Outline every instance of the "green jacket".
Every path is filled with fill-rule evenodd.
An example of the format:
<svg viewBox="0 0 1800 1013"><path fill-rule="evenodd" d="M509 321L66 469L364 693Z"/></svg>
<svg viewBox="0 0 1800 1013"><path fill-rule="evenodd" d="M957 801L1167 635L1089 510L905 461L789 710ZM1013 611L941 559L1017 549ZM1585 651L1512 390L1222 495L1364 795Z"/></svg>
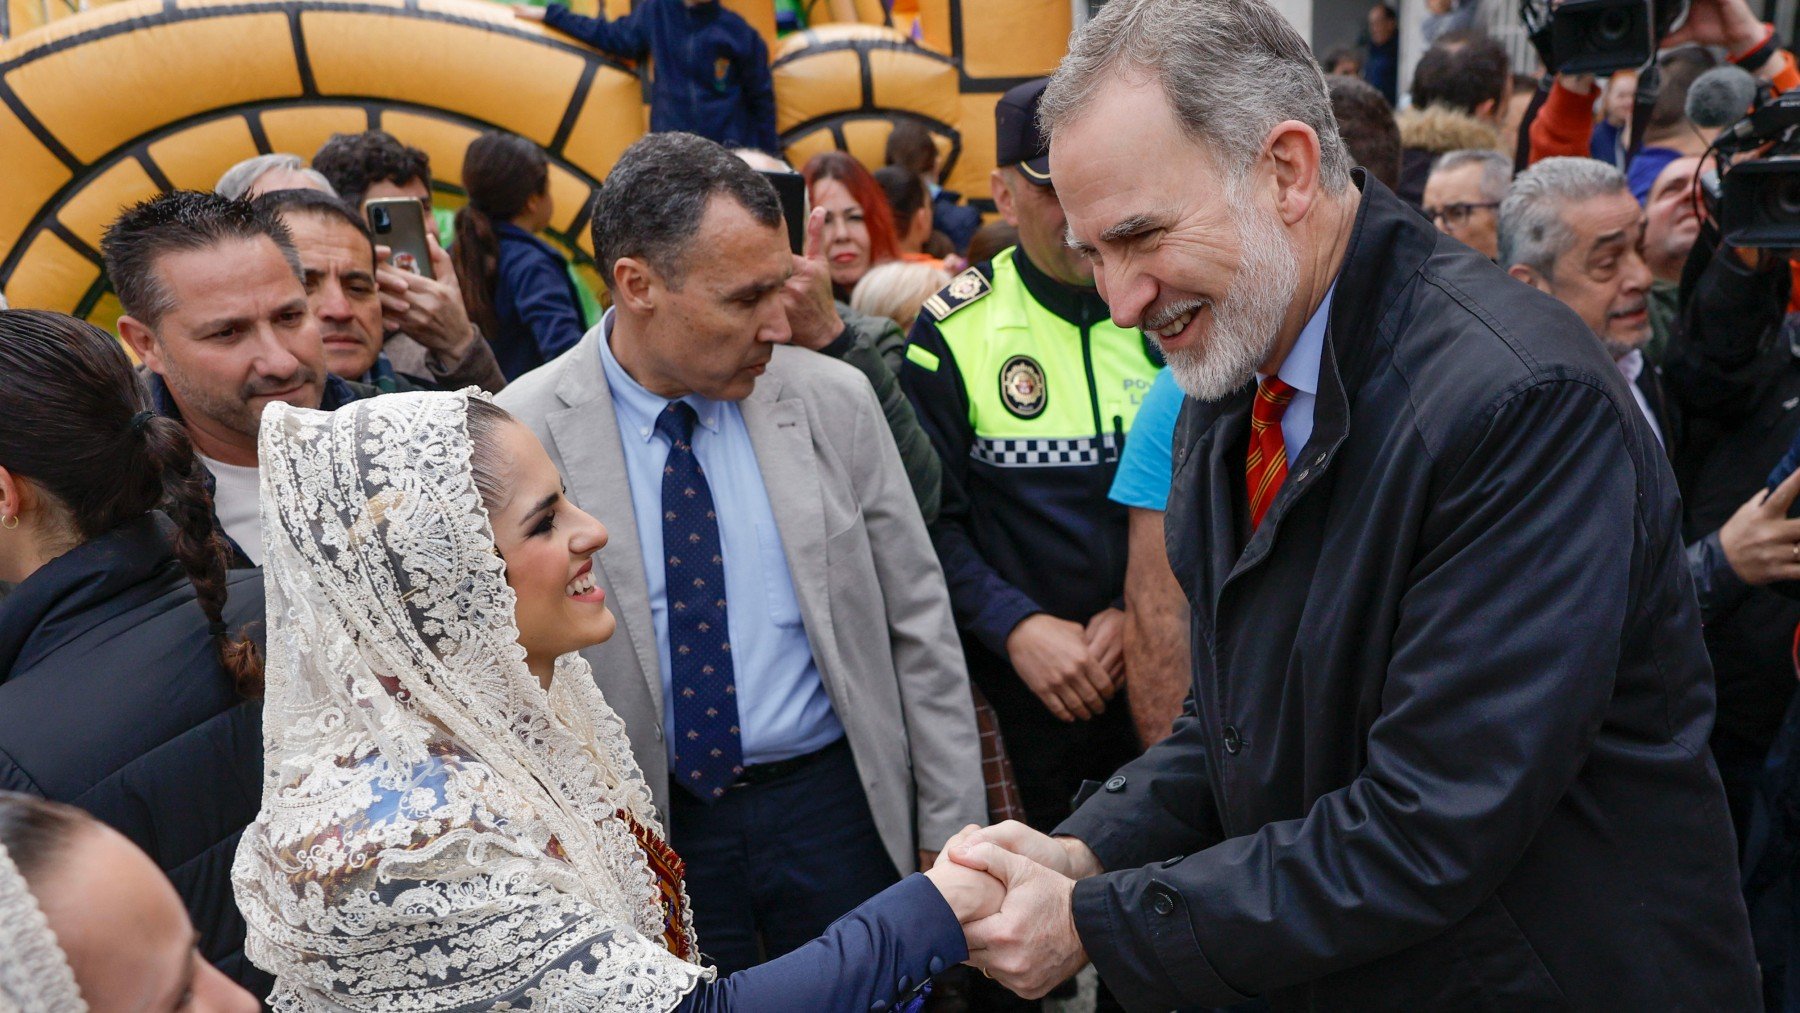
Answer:
<svg viewBox="0 0 1800 1013"><path fill-rule="evenodd" d="M941 461L925 433L897 378L905 357L906 337L897 325L889 319L861 314L840 301L836 307L847 328L833 344L822 350L824 354L837 358L866 374L881 405L925 522L929 525L937 519L941 495Z"/></svg>

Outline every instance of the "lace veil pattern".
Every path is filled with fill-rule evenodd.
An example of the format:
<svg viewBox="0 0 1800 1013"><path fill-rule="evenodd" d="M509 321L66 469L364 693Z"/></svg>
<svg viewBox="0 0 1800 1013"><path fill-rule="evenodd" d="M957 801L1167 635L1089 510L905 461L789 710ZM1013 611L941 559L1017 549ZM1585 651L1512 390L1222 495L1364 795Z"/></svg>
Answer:
<svg viewBox="0 0 1800 1013"><path fill-rule="evenodd" d="M0 845L0 1013L85 1013L88 1009L58 942L28 886L4 845Z"/></svg>
<svg viewBox="0 0 1800 1013"><path fill-rule="evenodd" d="M661 940L671 921L695 953L685 895L669 910L632 826L660 840L661 825L618 716L606 705L579 655L561 657L549 693L528 670L513 618L515 600L471 471L466 407L474 392L384 395L326 413L271 404L263 415L260 449L268 627L262 806L235 855L233 887L249 928L247 956L279 978L270 1003L275 1009L415 1013L474 1009L664 1013L712 972L674 955Z"/></svg>

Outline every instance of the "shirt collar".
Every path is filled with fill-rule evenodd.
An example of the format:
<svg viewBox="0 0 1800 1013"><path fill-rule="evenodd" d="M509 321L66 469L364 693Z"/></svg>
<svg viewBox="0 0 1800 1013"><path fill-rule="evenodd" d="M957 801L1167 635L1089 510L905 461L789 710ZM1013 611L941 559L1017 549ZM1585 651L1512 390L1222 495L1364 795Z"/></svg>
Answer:
<svg viewBox="0 0 1800 1013"><path fill-rule="evenodd" d="M1635 383L1643 371L1644 363L1643 355L1641 349L1635 349L1615 360L1615 364L1619 371L1629 383Z"/></svg>
<svg viewBox="0 0 1800 1013"><path fill-rule="evenodd" d="M647 442L656 434L655 422L668 405L670 400L648 390L628 374L611 350L610 344L613 330L614 310L609 308L602 319L602 340L598 343L605 377L621 421L631 432ZM720 431L722 403L691 393L679 399L693 407L700 425L716 433Z"/></svg>
<svg viewBox="0 0 1800 1013"><path fill-rule="evenodd" d="M1335 279L1320 304L1303 328L1278 370L1277 377L1297 391L1317 396L1325 336L1336 286ZM1267 378L1258 373L1259 380Z"/></svg>

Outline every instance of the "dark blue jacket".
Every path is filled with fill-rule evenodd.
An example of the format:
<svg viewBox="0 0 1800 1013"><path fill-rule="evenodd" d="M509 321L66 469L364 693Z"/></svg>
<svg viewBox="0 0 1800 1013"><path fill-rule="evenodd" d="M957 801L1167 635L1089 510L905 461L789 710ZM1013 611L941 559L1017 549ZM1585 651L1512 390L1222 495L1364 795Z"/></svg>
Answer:
<svg viewBox="0 0 1800 1013"><path fill-rule="evenodd" d="M245 928L228 879L239 836L259 808L262 764L260 701L243 701L219 665L204 614L169 545L170 522L160 514L147 514L52 560L32 574L0 604L0 789L24 792L82 807L142 847L170 877L201 936L201 952L228 975L265 995L270 981L242 956ZM249 625L260 640L264 593L260 571L233 571L224 615L233 630Z"/></svg>
<svg viewBox="0 0 1800 1013"><path fill-rule="evenodd" d="M499 243L496 290L493 303L498 325L497 333L489 336L490 345L506 379L511 381L561 354L578 342L586 330L578 296L567 270L567 260L546 242L509 222L496 222L495 233Z"/></svg>
<svg viewBox="0 0 1800 1013"><path fill-rule="evenodd" d="M545 23L611 55L629 59L652 58L651 127L653 131L686 131L706 137L728 147L752 147L774 154L781 151L775 128L775 101L767 47L761 36L738 14L722 9L717 0L688 7L680 0L639 0L630 14L611 21L574 14L566 6L551 4L545 10Z"/></svg>

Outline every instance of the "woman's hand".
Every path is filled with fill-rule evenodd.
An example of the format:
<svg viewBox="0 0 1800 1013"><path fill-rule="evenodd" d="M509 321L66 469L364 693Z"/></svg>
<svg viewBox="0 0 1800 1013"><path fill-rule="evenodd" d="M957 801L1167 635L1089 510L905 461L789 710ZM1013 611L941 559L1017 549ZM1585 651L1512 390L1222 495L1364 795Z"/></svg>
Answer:
<svg viewBox="0 0 1800 1013"><path fill-rule="evenodd" d="M999 911L1005 892L1000 881L989 875L952 862L940 860L935 866L923 873L937 888L951 908L960 923L964 924L993 915Z"/></svg>

